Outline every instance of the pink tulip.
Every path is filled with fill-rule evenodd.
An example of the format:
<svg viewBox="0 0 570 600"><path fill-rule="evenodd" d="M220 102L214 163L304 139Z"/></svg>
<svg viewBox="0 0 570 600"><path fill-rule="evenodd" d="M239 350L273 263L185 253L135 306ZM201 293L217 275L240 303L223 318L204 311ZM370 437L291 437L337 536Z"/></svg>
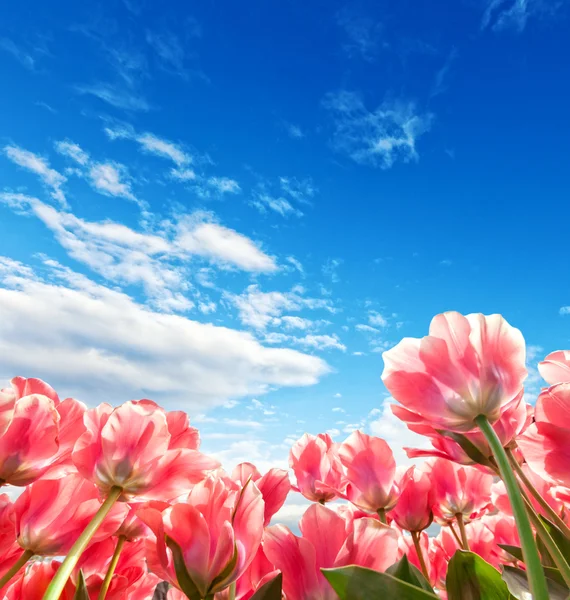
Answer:
<svg viewBox="0 0 570 600"><path fill-rule="evenodd" d="M424 470L414 467L410 467L403 475L398 483L400 493L398 501L396 505L389 514L400 528L412 532L418 532L428 528L433 519L433 496L432 483L429 476Z"/></svg>
<svg viewBox="0 0 570 600"><path fill-rule="evenodd" d="M465 528L471 551L479 555L487 562L491 562L496 551L496 544L493 534L488 527L487 528L481 520L468 523ZM443 527L438 537L445 554L448 561L460 547L456 539L447 527Z"/></svg>
<svg viewBox="0 0 570 600"><path fill-rule="evenodd" d="M346 484L343 474L342 466L338 453L338 444L334 443L329 435L320 433L316 436L305 434L292 446L289 459L291 467L297 480L296 490L309 500L323 503L334 499L338 497Z"/></svg>
<svg viewBox="0 0 570 600"><path fill-rule="evenodd" d="M146 505L141 504L130 504L128 512L123 522L115 533L115 537L124 537L127 541L132 542L147 536L150 532L148 527L137 515L138 511Z"/></svg>
<svg viewBox="0 0 570 600"><path fill-rule="evenodd" d="M560 383L542 391L538 398L535 409L535 421L518 440L518 444L531 470L547 481L563 486L570 487L570 383Z"/></svg>
<svg viewBox="0 0 570 600"><path fill-rule="evenodd" d="M345 497L356 506L366 511L375 512L379 510L390 510L395 504L397 500L397 491L394 485L396 466L392 451L386 442L380 438L367 435L359 431L354 431L338 449L338 454L342 463L346 470L346 478L348 482L345 493Z"/></svg>
<svg viewBox="0 0 570 600"><path fill-rule="evenodd" d="M249 600L258 589L278 575L278 572L267 558L263 550L262 546L260 546L253 560L248 567L245 572L241 575L237 581L235 598L238 600ZM220 597L227 592L227 588L225 591L220 593ZM215 599L218 600L218 594Z"/></svg>
<svg viewBox="0 0 570 600"><path fill-rule="evenodd" d="M60 417L53 400L44 395L34 394L18 397L14 390L3 390L0 394L0 485L6 483L18 486L27 485L45 473L53 461L59 449L58 437Z"/></svg>
<svg viewBox="0 0 570 600"><path fill-rule="evenodd" d="M101 505L98 490L92 483L75 474L70 474L63 478L39 480L28 486L14 503L14 512L17 540L20 547L40 556L66 555ZM112 535L121 524L127 512L127 506L120 504L113 507L94 536L93 541L99 541Z"/></svg>
<svg viewBox="0 0 570 600"><path fill-rule="evenodd" d="M433 509L435 517L444 524L451 522L460 514L465 522L479 515L487 509L491 501L491 486L493 482L493 476L473 467L465 467L444 459L436 459L426 465L429 473L429 478L433 491Z"/></svg>
<svg viewBox="0 0 570 600"><path fill-rule="evenodd" d="M271 519L279 510L283 505L291 488L291 485L287 471L275 468L271 469L263 476L252 463L241 463L235 467L232 476L233 480L245 485L250 478L255 483L262 495L265 505L265 511L264 526L269 525Z"/></svg>
<svg viewBox="0 0 570 600"><path fill-rule="evenodd" d="M432 457L444 458L463 465L472 465L476 462L464 451L458 443L451 438L440 433L431 426L407 420L410 414L412 419L414 415L399 405L391 405L394 414L406 423L407 427L412 431L428 437L434 449L420 449L404 448L409 458ZM517 437L523 433L532 421L534 409L524 401L514 402L507 406L498 421L493 424L493 428L501 441L503 447L510 447L514 449ZM489 459L492 455L488 442L480 430L474 430L464 434L467 439L478 449L485 458Z"/></svg>
<svg viewBox="0 0 570 600"><path fill-rule="evenodd" d="M160 580L156 576L148 574L145 559L145 547L144 540L137 542L129 542L125 543L118 561L106 595L106 600L123 600L124 598L146 600L152 598L153 592ZM116 538L108 538L98 543L92 544L82 555L71 578L75 587L78 583L79 571L82 571L89 596L95 600L99 595L103 582L116 546Z"/></svg>
<svg viewBox="0 0 570 600"><path fill-rule="evenodd" d="M173 442L177 447L180 440L180 431L176 427L174 442L170 430L168 414L152 401L129 401L114 409L105 403L85 413L86 430L77 441L72 456L76 468L84 477L94 482L106 494L114 486L123 488L122 500L129 500L137 496L140 500L162 499L167 500L179 496L193 484L203 479L208 471L219 466L218 462L194 449L171 447ZM188 435L188 441L194 445L195 438Z"/></svg>
<svg viewBox="0 0 570 600"><path fill-rule="evenodd" d="M354 564L376 570L383 571L397 560L398 552L398 535L396 531L374 519L356 519L353 530L347 537L345 520L334 511L318 504L313 504L305 513L300 522L302 537L296 537L286 526L278 525L267 528L263 548L268 560L283 573L283 591L288 600L336 600L337 596L321 573L320 569L344 566Z"/></svg>
<svg viewBox="0 0 570 600"><path fill-rule="evenodd" d="M503 514L498 514L494 515L484 515L480 521L490 530L493 535L495 545L492 552L490 563L499 568L502 563L511 563L516 562L513 557L501 548L498 544L520 547L520 542L514 518Z"/></svg>
<svg viewBox="0 0 570 600"><path fill-rule="evenodd" d="M561 350L550 353L542 362L538 363L538 369L544 380L548 382L549 385L554 385L559 383L570 382L570 351L566 350Z"/></svg>
<svg viewBox="0 0 570 600"><path fill-rule="evenodd" d="M31 563L27 569L21 572L20 576L10 584L1 600L41 600L60 564L56 561L47 562L43 561L36 561ZM74 587L70 580L61 594L60 600L73 600L74 596Z"/></svg>
<svg viewBox="0 0 570 600"><path fill-rule="evenodd" d="M156 508L147 508L139 510L139 517L153 530L157 542L149 542L147 546L147 560L151 571L161 578L180 588L176 575L171 550L166 544L166 536L172 539L181 549L189 575L203 597L226 588L242 574L253 560L259 547L263 533L264 507L262 495L251 480L242 490L237 484L229 485L227 480L210 476L192 489L186 502L175 504L161 511Z"/></svg>
<svg viewBox="0 0 570 600"><path fill-rule="evenodd" d="M475 429L474 419L480 415L486 416L491 423L498 421L501 415L512 402L517 402L526 376L524 339L519 330L512 327L499 315L470 314L466 317L456 312L448 312L435 316L431 323L428 336L421 339L406 338L389 351L383 353L384 364L383 381L393 397L409 411L406 421L410 420L428 425L434 428L463 432Z"/></svg>

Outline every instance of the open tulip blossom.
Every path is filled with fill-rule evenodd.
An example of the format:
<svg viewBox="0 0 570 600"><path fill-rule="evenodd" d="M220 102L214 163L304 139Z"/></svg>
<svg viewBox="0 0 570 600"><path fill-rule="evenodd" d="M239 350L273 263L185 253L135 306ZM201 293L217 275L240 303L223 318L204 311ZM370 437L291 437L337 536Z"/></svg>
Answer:
<svg viewBox="0 0 570 600"><path fill-rule="evenodd" d="M39 379L16 377L0 393L0 484L18 495L0 494L0 600L322 600L421 599L478 600L517 598L527 600L567 599L570 595L570 350L553 351L538 366L546 384L535 403L525 392L525 344L521 333L499 315L463 315L453 312L435 316L425 338L405 339L384 354L384 382L393 399L392 412L414 432L426 436L433 448L406 449L414 464L397 465L388 442L358 429L338 443L327 433L305 433L289 450L290 471L275 467L260 472L252 462L242 462L226 473L218 461L200 451L200 435L183 411L168 412L151 400L128 401L118 406L103 403L90 409L74 398L61 399L52 387ZM297 529L278 523L288 497L302 495L306 504Z"/></svg>

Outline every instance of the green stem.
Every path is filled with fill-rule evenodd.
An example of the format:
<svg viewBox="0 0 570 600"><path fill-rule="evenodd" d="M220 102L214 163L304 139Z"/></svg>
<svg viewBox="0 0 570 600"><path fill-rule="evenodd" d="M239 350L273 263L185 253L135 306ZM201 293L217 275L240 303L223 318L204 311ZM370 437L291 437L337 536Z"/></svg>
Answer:
<svg viewBox="0 0 570 600"><path fill-rule="evenodd" d="M118 538L114 553L108 568L98 596L98 600L104 600L106 596L108 590L123 548L124 544L126 540L125 536L120 535Z"/></svg>
<svg viewBox="0 0 570 600"><path fill-rule="evenodd" d="M511 449L506 449L506 451L512 466L519 478L530 493L535 499L545 513L548 519L552 521L564 534L570 540L570 529L562 519L546 501L540 494L523 470L516 459Z"/></svg>
<svg viewBox="0 0 570 600"><path fill-rule="evenodd" d="M456 518L460 532L461 538L461 544L464 551L470 551L469 544L466 532L465 525L462 513L457 513Z"/></svg>
<svg viewBox="0 0 570 600"><path fill-rule="evenodd" d="M530 588L533 600L549 600L549 595L545 577L529 519L516 478L510 466L507 455L497 435L486 416L480 415L475 418L475 422L485 437L492 451L506 488L518 531Z"/></svg>
<svg viewBox="0 0 570 600"><path fill-rule="evenodd" d="M430 580L423 552L421 548L420 539L420 533L413 531L411 534L414 545L418 558L421 568L422 573L429 583Z"/></svg>
<svg viewBox="0 0 570 600"><path fill-rule="evenodd" d="M449 522L448 525L453 535L459 546L460 547L464 546L463 545L461 539L453 526L452 522Z"/></svg>
<svg viewBox="0 0 570 600"><path fill-rule="evenodd" d="M228 600L235 600L236 596L236 582L233 582L229 587L229 591Z"/></svg>
<svg viewBox="0 0 570 600"><path fill-rule="evenodd" d="M377 513L382 524L387 524L386 514L386 510L383 508L381 508L377 510Z"/></svg>
<svg viewBox="0 0 570 600"><path fill-rule="evenodd" d="M6 573L0 579L0 590L19 572L21 568L25 566L27 562L31 559L34 554L34 552L30 550L24 550L18 559Z"/></svg>
<svg viewBox="0 0 570 600"><path fill-rule="evenodd" d="M562 553L537 515L529 501L525 499L526 508L531 521L535 528L538 535L554 561L561 575L569 588L570 588L570 567L566 561Z"/></svg>
<svg viewBox="0 0 570 600"><path fill-rule="evenodd" d="M81 555L111 509L122 493L122 488L115 486L111 488L108 496L87 526L76 541L50 583L42 599L43 600L58 600L69 578Z"/></svg>

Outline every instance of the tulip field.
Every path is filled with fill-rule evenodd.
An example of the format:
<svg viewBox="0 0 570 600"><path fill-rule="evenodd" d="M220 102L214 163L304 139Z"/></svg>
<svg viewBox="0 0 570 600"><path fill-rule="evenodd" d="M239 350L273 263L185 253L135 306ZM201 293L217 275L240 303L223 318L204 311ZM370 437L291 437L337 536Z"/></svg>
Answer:
<svg viewBox="0 0 570 600"><path fill-rule="evenodd" d="M251 600L428 600L433 597L454 600L568 600L570 592L570 351L558 350L547 355L538 366L544 385L538 398L525 396L525 341L521 332L499 315L448 313L436 315L425 338L406 338L384 354L383 383L395 400L393 412L409 429L430 439L431 450L406 448L415 466L398 466L385 440L356 431L338 443L325 433L303 435L289 450L290 471L275 468L263 473L247 461L226 472L218 461L200 451L200 434L183 411L168 412L149 399L88 407L75 398L62 398L43 380L16 376L0 393L0 480L6 492L0 496L0 600ZM294 533L275 517L289 496L300 494L310 502Z"/></svg>

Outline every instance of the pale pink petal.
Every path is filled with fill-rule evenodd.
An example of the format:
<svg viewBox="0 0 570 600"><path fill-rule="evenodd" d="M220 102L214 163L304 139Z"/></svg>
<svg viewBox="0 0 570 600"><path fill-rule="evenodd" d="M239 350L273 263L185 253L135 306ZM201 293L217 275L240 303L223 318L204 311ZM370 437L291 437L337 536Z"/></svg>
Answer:
<svg viewBox="0 0 570 600"><path fill-rule="evenodd" d="M558 383L570 382L570 351L566 350L560 350L551 353L541 362L538 365L538 369L541 375L550 385L554 385Z"/></svg>

